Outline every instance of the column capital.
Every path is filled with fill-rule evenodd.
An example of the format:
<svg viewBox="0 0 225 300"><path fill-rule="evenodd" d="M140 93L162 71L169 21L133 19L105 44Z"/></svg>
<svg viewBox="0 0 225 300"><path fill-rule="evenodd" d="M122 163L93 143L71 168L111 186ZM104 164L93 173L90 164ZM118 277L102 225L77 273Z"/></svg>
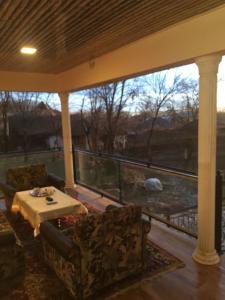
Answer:
<svg viewBox="0 0 225 300"><path fill-rule="evenodd" d="M60 99L61 103L69 100L69 92L61 92L59 93L58 94L58 95Z"/></svg>
<svg viewBox="0 0 225 300"><path fill-rule="evenodd" d="M218 54L213 54L215 55L209 55L200 57L195 60L195 62L197 65L198 66L200 75L209 74L217 74L218 70L218 67L220 62L222 58L222 56Z"/></svg>

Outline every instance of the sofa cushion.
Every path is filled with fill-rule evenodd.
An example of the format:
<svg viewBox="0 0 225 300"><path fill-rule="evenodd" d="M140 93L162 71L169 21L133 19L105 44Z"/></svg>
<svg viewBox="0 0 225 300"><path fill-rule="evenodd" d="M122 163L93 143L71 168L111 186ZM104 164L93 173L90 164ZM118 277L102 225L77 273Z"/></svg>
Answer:
<svg viewBox="0 0 225 300"><path fill-rule="evenodd" d="M80 214L72 214L68 215L65 216L61 217L60 218L60 227L59 225L60 230L63 230L71 227L75 225L76 222L84 217L86 215ZM88 214L99 214L102 212L96 208L88 203L83 201L79 199L79 200L88 210ZM56 224L58 224L58 219L52 221Z"/></svg>
<svg viewBox="0 0 225 300"><path fill-rule="evenodd" d="M48 178L46 169L45 165L41 164L39 165L35 165L19 167L12 169L8 169L6 176L7 184L8 184L14 187L17 191L21 191L31 189L34 187L42 187L48 185Z"/></svg>
<svg viewBox="0 0 225 300"><path fill-rule="evenodd" d="M107 230L107 229L118 226L120 228L124 226L132 225L135 223L140 221L142 212L141 207L132 205L126 206L114 208L115 209L108 210L101 214L89 215L84 216L82 219L78 220L75 224L75 239L79 240L79 241L83 240L83 241L87 240L95 235L97 231L96 228L101 228L101 231Z"/></svg>

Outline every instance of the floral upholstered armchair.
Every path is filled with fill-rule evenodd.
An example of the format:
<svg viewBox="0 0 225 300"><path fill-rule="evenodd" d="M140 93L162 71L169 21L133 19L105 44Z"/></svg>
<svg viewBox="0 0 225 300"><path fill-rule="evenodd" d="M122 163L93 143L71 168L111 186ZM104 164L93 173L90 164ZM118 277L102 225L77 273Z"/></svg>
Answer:
<svg viewBox="0 0 225 300"><path fill-rule="evenodd" d="M21 282L22 279L25 272L25 260L23 248L20 242L13 229L6 218L4 214L0 210L0 295L3 295L5 291L11 288L15 285Z"/></svg>
<svg viewBox="0 0 225 300"><path fill-rule="evenodd" d="M141 272L145 266L144 254L147 236L147 234L150 230L150 223L143 220L140 207L131 205L117 208L99 214L83 216L71 227L64 230L60 231L51 223L47 221L41 224L40 230L45 259L50 266L64 283L72 295L77 299L83 299L93 297L103 290L117 282L133 274L137 274Z"/></svg>
<svg viewBox="0 0 225 300"><path fill-rule="evenodd" d="M64 190L64 184L65 186L64 180L50 173L47 173L46 167L43 163L38 165L33 165L14 168L7 170L6 175L6 183L0 182L0 189L4 195L6 202L8 210L11 206L12 202L15 192L19 191L28 190L37 187L51 186L52 185L61 190Z"/></svg>

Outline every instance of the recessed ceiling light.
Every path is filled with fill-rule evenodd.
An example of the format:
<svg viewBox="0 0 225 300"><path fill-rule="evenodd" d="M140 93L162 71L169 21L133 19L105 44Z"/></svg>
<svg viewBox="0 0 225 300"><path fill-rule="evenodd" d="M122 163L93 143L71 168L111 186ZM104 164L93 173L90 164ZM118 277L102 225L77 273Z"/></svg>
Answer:
<svg viewBox="0 0 225 300"><path fill-rule="evenodd" d="M22 47L20 51L23 55L24 54L32 55L36 53L37 49L32 47L24 47L23 48Z"/></svg>

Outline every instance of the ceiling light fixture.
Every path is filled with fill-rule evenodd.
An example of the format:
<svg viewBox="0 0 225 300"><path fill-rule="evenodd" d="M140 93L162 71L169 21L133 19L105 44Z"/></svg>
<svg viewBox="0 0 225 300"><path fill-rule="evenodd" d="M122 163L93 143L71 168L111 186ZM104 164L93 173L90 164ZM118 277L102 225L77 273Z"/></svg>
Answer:
<svg viewBox="0 0 225 300"><path fill-rule="evenodd" d="M32 47L22 47L20 50L21 53L23 54L32 55L36 53L37 49Z"/></svg>

